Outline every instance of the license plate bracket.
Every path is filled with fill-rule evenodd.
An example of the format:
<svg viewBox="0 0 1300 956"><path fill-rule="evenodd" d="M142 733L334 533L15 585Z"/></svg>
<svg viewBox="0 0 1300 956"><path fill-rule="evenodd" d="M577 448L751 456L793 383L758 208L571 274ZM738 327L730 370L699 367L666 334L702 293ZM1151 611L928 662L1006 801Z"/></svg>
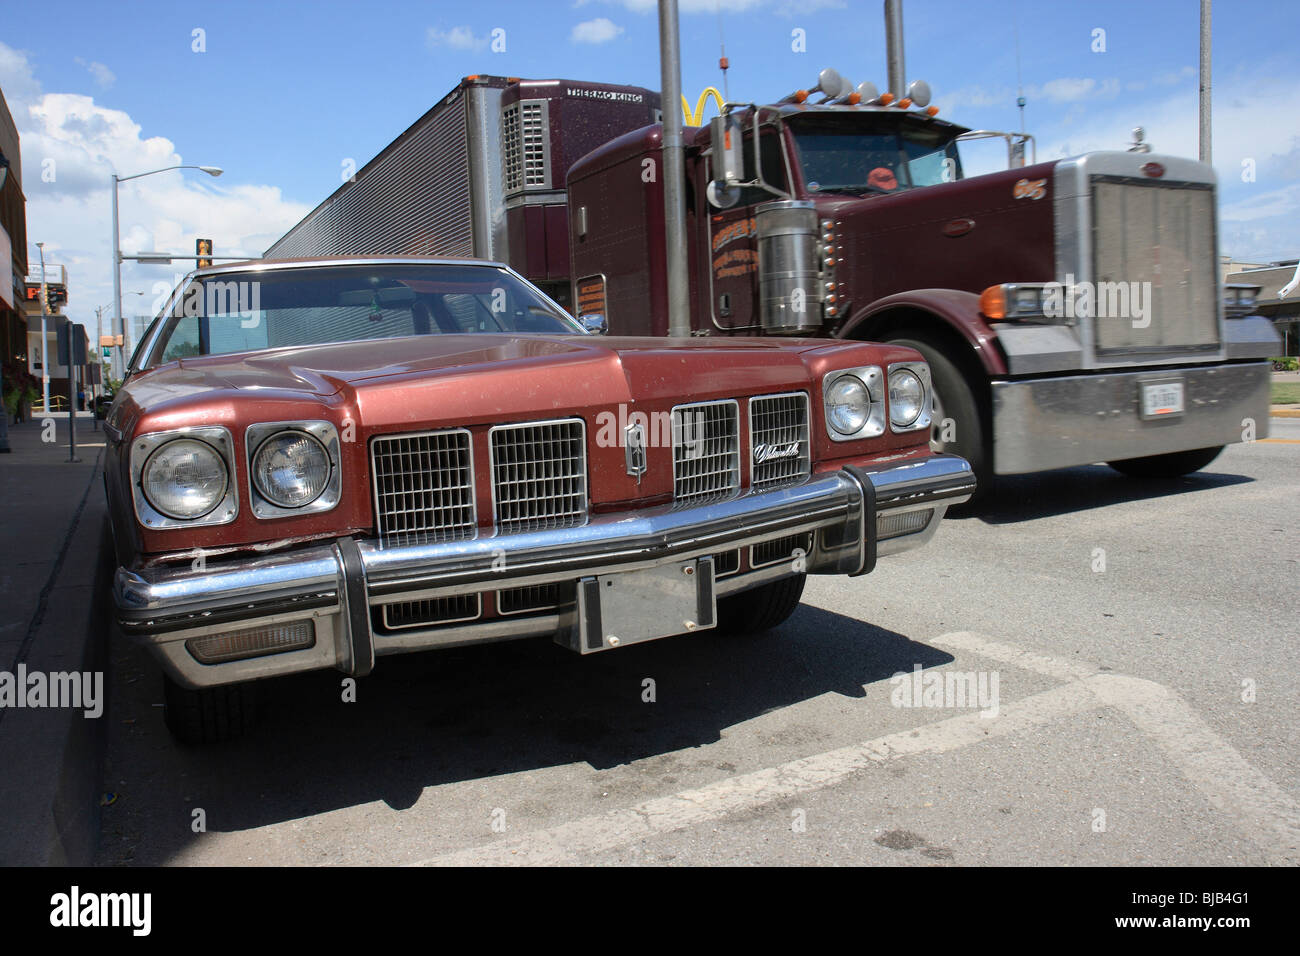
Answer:
<svg viewBox="0 0 1300 956"><path fill-rule="evenodd" d="M704 556L652 568L599 575L580 579L577 590L577 618L568 645L584 654L710 628L716 625L715 571L712 557Z"/></svg>
<svg viewBox="0 0 1300 956"><path fill-rule="evenodd" d="M1138 382L1139 416L1144 421L1159 420L1179 417L1184 414L1186 402L1186 386L1183 376L1166 376L1159 379L1145 379Z"/></svg>

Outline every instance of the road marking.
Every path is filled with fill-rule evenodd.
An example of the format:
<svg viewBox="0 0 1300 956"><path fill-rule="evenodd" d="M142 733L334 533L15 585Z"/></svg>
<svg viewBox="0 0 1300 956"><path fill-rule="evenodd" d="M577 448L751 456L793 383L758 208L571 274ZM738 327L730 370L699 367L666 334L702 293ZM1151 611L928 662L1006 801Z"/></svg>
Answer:
<svg viewBox="0 0 1300 956"><path fill-rule="evenodd" d="M1063 685L1002 706L996 719L975 712L727 779L701 787L490 844L447 853L410 865L560 865L664 833L681 830L835 785L869 767L918 753L939 754L1037 727L1057 719L1103 707L1120 709L1141 731L1151 736L1187 779L1261 847L1271 862L1282 864L1300 862L1300 805L1253 767L1207 725L1174 691L1152 681L1098 671L1095 667L1035 652L969 632L940 635L931 644L961 650L1068 682Z"/></svg>
<svg viewBox="0 0 1300 956"><path fill-rule="evenodd" d="M937 754L1026 730L1053 720L1100 707L1100 700L1085 681L1067 684L1001 707L998 718L986 718L975 712L750 773L608 813L586 817L522 837L444 854L412 865L557 865L573 863L583 855L614 849L645 838L690 827L834 785L871 766L919 753Z"/></svg>
<svg viewBox="0 0 1300 956"><path fill-rule="evenodd" d="M1218 735L1175 691L1153 681L1117 674L1103 674L1084 681L1105 705L1120 710L1142 731L1152 738L1184 775L1220 811L1232 818L1275 864L1300 863L1300 804L1244 759L1228 742ZM1069 670L1088 673L1067 661L1033 653L968 632L946 634L930 642L940 647L955 648L1055 677Z"/></svg>

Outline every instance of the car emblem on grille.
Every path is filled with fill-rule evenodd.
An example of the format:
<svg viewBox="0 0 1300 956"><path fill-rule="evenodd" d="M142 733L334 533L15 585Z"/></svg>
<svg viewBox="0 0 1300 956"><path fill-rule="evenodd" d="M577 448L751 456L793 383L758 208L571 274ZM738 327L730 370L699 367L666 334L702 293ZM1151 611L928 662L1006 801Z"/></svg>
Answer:
<svg viewBox="0 0 1300 956"><path fill-rule="evenodd" d="M626 426L624 440L626 467L627 474L636 478L639 485L642 475L647 471L647 458L645 448L645 427L637 422Z"/></svg>
<svg viewBox="0 0 1300 956"><path fill-rule="evenodd" d="M795 441L781 444L758 444L754 450L754 464L762 464L772 461L797 457L800 453L800 442Z"/></svg>
<svg viewBox="0 0 1300 956"><path fill-rule="evenodd" d="M1159 178L1163 176L1165 172L1165 168L1163 164L1154 161L1143 164L1140 168L1145 175L1152 178Z"/></svg>

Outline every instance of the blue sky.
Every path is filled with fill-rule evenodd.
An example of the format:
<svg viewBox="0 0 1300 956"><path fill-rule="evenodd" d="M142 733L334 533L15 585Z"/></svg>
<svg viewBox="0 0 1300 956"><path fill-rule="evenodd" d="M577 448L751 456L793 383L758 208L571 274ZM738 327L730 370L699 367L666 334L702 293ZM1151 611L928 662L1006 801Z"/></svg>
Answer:
<svg viewBox="0 0 1300 956"><path fill-rule="evenodd" d="M194 236L213 236L221 253L257 253L338 185L345 160L361 166L468 72L600 80L659 88L654 0L540 0L536 2L229 2L206 4L150 2L10 2L0 23L0 83L22 135L29 240L45 240L47 258L68 264L71 314L82 322L111 297L108 177L113 168L124 175L177 162L221 165L227 172L217 180L192 172L149 177L122 192L123 249L192 249ZM943 116L969 126L1017 129L1017 35L1028 130L1038 137L1040 159L1127 144L1131 126L1143 125L1157 152L1197 153L1197 0L1029 3L1024 0L904 0L908 77L929 80ZM1214 25L1215 163L1221 181L1222 250L1245 260L1300 256L1300 4L1290 0L1217 0ZM680 0L684 88L691 100L707 85L719 84L719 40L725 38L732 98L767 102L811 82L823 65L885 87L883 20L880 0ZM150 293L131 301L145 303L176 276L173 268L129 265L123 289ZM493 52L491 35L504 28L505 52ZM992 150L973 157L977 166L992 168ZM795 30L804 32L806 51L795 51ZM195 52L194 30L202 30L204 52Z"/></svg>

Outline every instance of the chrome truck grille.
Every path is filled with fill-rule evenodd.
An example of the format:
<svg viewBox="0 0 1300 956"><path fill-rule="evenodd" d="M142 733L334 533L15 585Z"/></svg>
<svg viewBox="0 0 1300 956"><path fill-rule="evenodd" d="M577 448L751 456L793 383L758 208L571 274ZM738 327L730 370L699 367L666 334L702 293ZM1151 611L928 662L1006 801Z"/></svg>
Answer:
<svg viewBox="0 0 1300 956"><path fill-rule="evenodd" d="M671 412L674 471L674 497L678 505L726 497L738 491L740 486L739 431L739 409L736 400L723 400L675 406Z"/></svg>
<svg viewBox="0 0 1300 956"><path fill-rule="evenodd" d="M797 481L810 473L810 461L808 395L800 392L752 398L749 404L750 438L752 472L751 487L760 489Z"/></svg>
<svg viewBox="0 0 1300 956"><path fill-rule="evenodd" d="M470 433L462 429L377 437L371 443L371 463L378 535L382 541L391 544L427 543L475 536L477 526Z"/></svg>
<svg viewBox="0 0 1300 956"><path fill-rule="evenodd" d="M587 481L585 424L580 418L495 426L490 432L494 524L500 534L583 524L587 516Z"/></svg>
<svg viewBox="0 0 1300 956"><path fill-rule="evenodd" d="M1219 346L1214 191L1209 183L1149 183L1118 176L1093 176L1090 181L1093 207L1092 254L1097 301L1094 307L1095 339L1098 357L1109 358L1124 354L1212 351ZM1135 290L1142 296L1146 315L1137 316L1130 297ZM1122 306L1130 298L1127 314Z"/></svg>

